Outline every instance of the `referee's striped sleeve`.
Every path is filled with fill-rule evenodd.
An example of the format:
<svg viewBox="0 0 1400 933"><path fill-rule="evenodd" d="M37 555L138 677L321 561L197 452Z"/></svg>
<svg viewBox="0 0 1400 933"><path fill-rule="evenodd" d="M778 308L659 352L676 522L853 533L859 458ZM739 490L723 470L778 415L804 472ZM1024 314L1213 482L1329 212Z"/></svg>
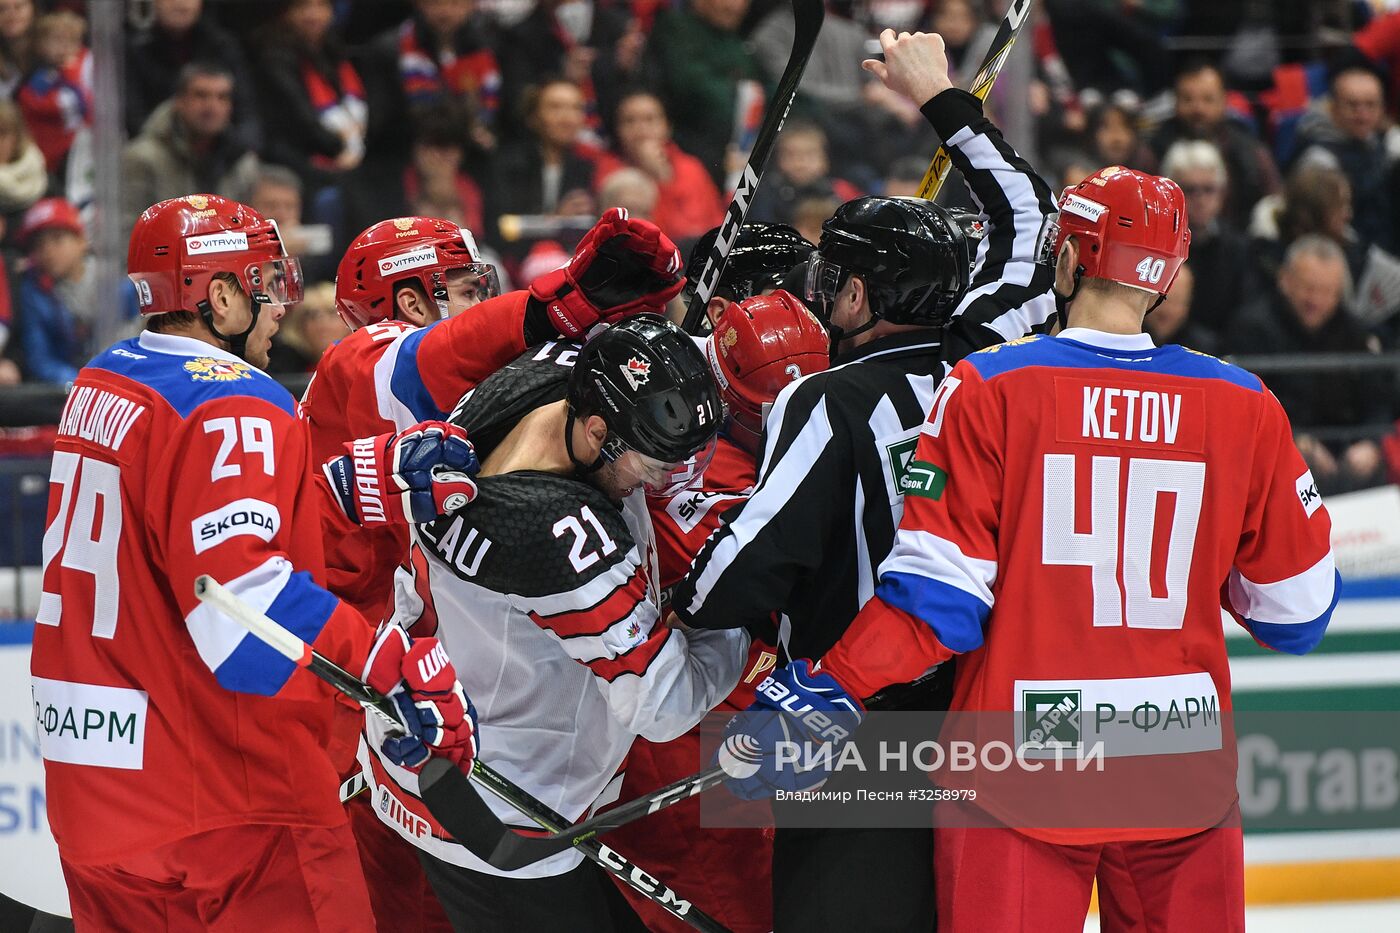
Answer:
<svg viewBox="0 0 1400 933"><path fill-rule="evenodd" d="M1053 194L1046 183L1003 137L998 128L982 114L980 101L966 92L951 88L925 104L922 112L946 142L952 162L964 178L974 199L988 223L989 231L980 243L969 290L955 311L944 341L944 359L952 363L971 352L1030 332L1054 315L1053 270L1036 262L1037 247L1047 217L1055 211Z"/></svg>
<svg viewBox="0 0 1400 933"><path fill-rule="evenodd" d="M849 443L835 440L830 400L820 376L794 382L780 393L769 416L765 447L759 467L759 480L750 499L727 512L719 529L712 535L673 595L672 607L684 622L698 628L726 628L764 624L772 611L785 609L795 578L821 563L828 531L833 525L831 510L850 508L850 480Z"/></svg>

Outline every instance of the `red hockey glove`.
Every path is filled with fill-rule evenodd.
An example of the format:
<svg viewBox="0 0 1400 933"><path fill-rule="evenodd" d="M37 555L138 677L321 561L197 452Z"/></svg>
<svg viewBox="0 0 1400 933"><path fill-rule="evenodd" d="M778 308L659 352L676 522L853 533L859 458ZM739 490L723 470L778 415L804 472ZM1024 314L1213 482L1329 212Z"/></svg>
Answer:
<svg viewBox="0 0 1400 933"><path fill-rule="evenodd" d="M549 321L561 335L572 338L581 336L599 321L610 322L626 315L643 311L659 312L680 292L685 283L680 252L672 240L653 223L629 218L625 208L610 208L580 242L570 263L533 281L530 294L545 304Z"/></svg>
<svg viewBox="0 0 1400 933"><path fill-rule="evenodd" d="M345 444L348 454L327 462L323 467L340 507L349 518L362 525L379 524L425 523L459 510L477 497L477 486L471 478L480 466L465 431L460 426L438 421L426 421L399 433L359 439Z"/></svg>
<svg viewBox="0 0 1400 933"><path fill-rule="evenodd" d="M411 734L386 738L380 748L390 760L416 773L432 754L447 758L464 772L469 772L478 752L476 711L464 692L452 664L439 640L435 638L411 639L398 625L387 625L380 633L368 657L365 679L370 686L394 700Z"/></svg>

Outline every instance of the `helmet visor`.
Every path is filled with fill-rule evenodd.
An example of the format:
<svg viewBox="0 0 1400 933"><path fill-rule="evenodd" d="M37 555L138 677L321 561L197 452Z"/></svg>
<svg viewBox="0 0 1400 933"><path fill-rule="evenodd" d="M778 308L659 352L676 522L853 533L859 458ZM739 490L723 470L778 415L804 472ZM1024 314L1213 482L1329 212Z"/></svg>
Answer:
<svg viewBox="0 0 1400 933"><path fill-rule="evenodd" d="M660 460L633 449L614 434L603 447L603 455L624 474L624 479L636 481L650 496L671 497L697 484L713 456L717 445L716 439L711 437L700 450L684 460L669 462Z"/></svg>
<svg viewBox="0 0 1400 933"><path fill-rule="evenodd" d="M249 264L245 270L245 279L253 299L260 302L292 305L302 300L304 291L302 271L299 259L291 256Z"/></svg>
<svg viewBox="0 0 1400 933"><path fill-rule="evenodd" d="M1056 246L1060 235L1059 211L1045 215L1042 221L1035 248L1035 262L1052 267L1057 261Z"/></svg>
<svg viewBox="0 0 1400 933"><path fill-rule="evenodd" d="M805 296L809 305L823 323L829 323L833 306L837 295L844 284L847 274L843 267L822 258L818 251L813 251L808 264L805 286Z"/></svg>
<svg viewBox="0 0 1400 933"><path fill-rule="evenodd" d="M449 289L460 297L470 306L500 295L501 291L499 277L495 266L488 263L474 263L450 268L446 272L446 280Z"/></svg>

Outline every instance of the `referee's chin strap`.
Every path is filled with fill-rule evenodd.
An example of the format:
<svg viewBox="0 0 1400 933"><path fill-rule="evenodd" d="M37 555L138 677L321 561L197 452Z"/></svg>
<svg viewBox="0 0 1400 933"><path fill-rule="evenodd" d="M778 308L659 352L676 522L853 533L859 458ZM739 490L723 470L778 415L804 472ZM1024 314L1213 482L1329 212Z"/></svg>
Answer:
<svg viewBox="0 0 1400 933"><path fill-rule="evenodd" d="M852 330L846 331L840 327L828 321L826 325L829 334L830 342L829 356L834 361L838 352L840 343L870 330L882 320L881 316L872 309L870 318L867 322Z"/></svg>
<svg viewBox="0 0 1400 933"><path fill-rule="evenodd" d="M572 431L577 414L571 404L567 404L567 414L564 433L564 441L567 454L571 462L579 472L585 475L590 475L598 471L605 465L606 461L601 452L591 464L584 464L575 456L572 440Z"/></svg>
<svg viewBox="0 0 1400 933"><path fill-rule="evenodd" d="M214 323L212 307L207 299L200 301L197 305L197 310L206 327L215 337L228 343L231 353L241 359L245 359L248 338L257 325L262 303L250 295L251 322L245 330L237 334L225 334L218 330Z"/></svg>

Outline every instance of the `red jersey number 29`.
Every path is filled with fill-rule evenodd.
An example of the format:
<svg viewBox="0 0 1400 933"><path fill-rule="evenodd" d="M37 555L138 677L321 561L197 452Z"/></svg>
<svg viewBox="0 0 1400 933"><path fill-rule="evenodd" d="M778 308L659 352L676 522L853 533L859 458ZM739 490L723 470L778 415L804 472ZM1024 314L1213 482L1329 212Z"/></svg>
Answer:
<svg viewBox="0 0 1400 933"><path fill-rule="evenodd" d="M60 490L58 510L43 537L43 586L36 621L41 624L59 625L64 606L58 583L60 567L86 573L93 577L91 624L92 637L114 638L117 621L120 587L117 565L118 546L122 527L122 507L120 495L120 472L118 466L69 451L55 451L50 482Z"/></svg>
<svg viewBox="0 0 1400 933"><path fill-rule="evenodd" d="M1076 470L1079 460L1073 454L1046 454L1044 460L1042 563L1091 567L1093 625L1153 629L1181 629L1186 609L1190 571L1201 509L1206 468L1202 462L1109 456L1092 456L1090 521L1088 533L1076 532ZM1127 468L1126 492L1120 497L1120 475L1125 463ZM1157 527L1164 518L1169 527Z"/></svg>

